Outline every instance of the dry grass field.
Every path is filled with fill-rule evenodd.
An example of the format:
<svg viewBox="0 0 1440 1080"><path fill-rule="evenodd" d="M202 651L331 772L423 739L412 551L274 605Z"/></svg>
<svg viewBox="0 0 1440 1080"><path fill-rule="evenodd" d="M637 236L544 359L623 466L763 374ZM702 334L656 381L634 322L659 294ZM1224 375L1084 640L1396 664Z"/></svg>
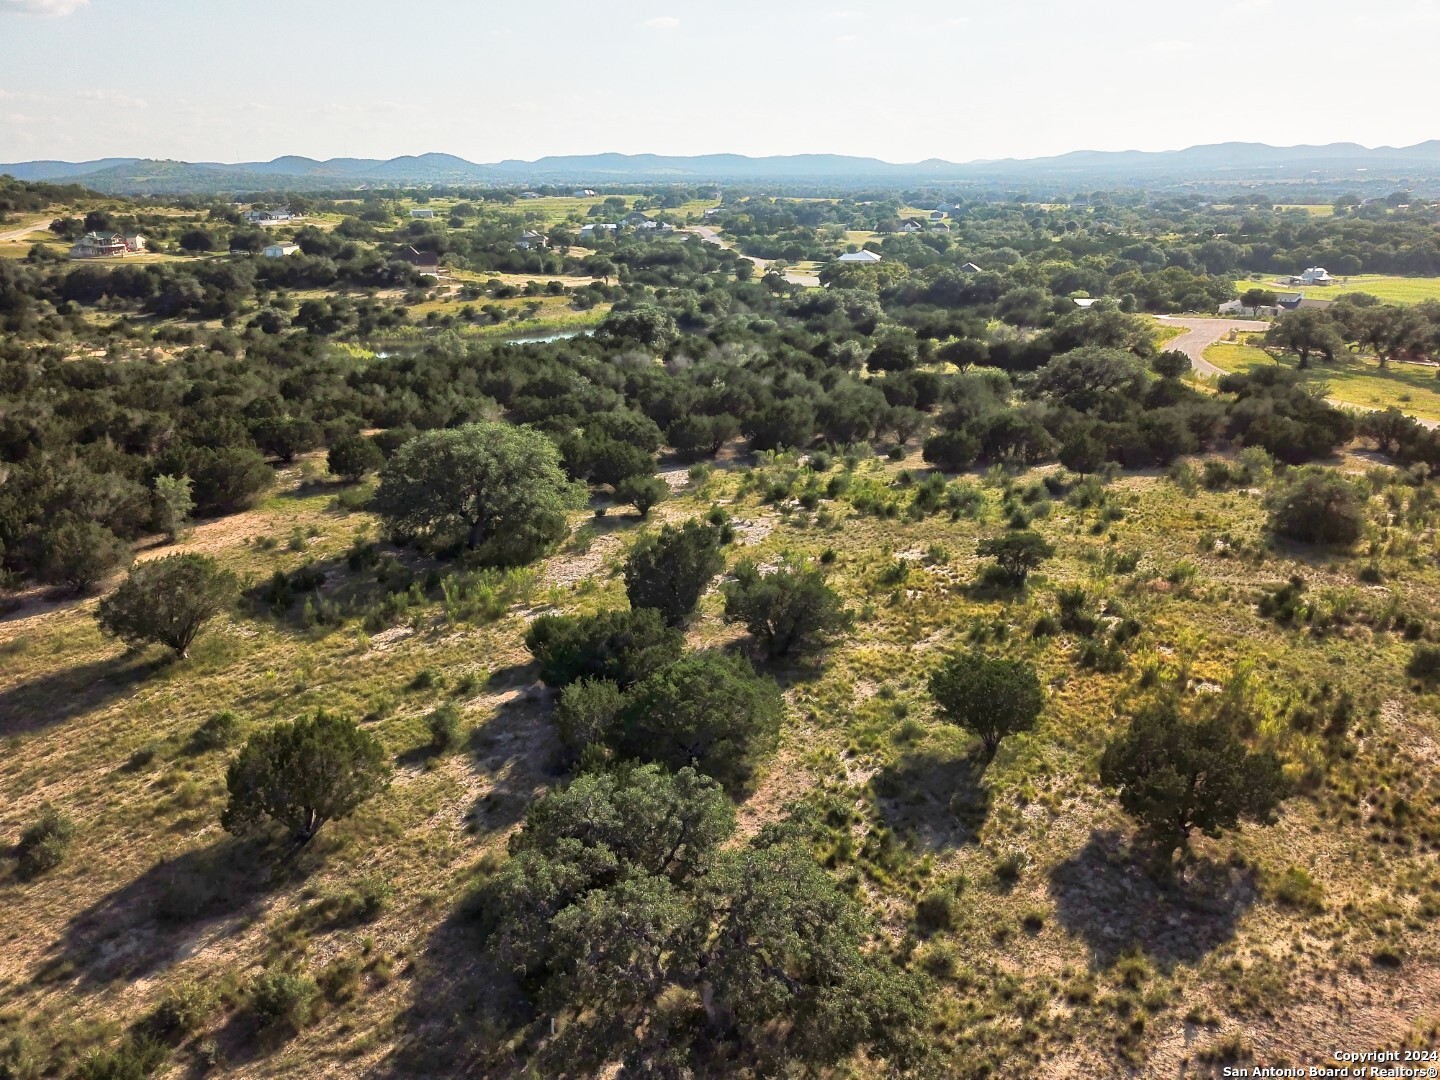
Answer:
<svg viewBox="0 0 1440 1080"><path fill-rule="evenodd" d="M1372 524L1354 552L1334 556L1268 542L1260 488L1209 490L1183 470L1177 481L1149 473L1069 489L1050 473L961 477L972 513L914 518L905 511L925 468L914 453L903 463L865 456L816 476L785 457L666 474L676 490L644 523L624 510L576 514L571 541L534 568L472 580L388 546L380 566L352 570L346 555L378 529L312 457L283 472L278 490L252 512L198 525L181 546L210 553L254 584L310 563L326 571L320 594L348 613L340 626L317 625L310 604L275 613L252 599L207 631L187 662L128 652L96 631L92 600L34 596L0 622L0 834L9 843L50 803L79 825L68 859L47 875L26 881L0 860L0 1075L63 1074L97 1048L117 1045L166 1000L205 998L201 1017L155 1075L265 1077L524 1075L484 1005L493 990L466 897L497 862L528 801L563 778L545 692L521 640L536 614L624 605L618 565L642 532L723 506L737 527L729 560L803 554L821 561L858 617L855 634L817 660L773 669L789 704L782 744L739 814L746 836L799 800L819 800L831 825L818 853L934 983L932 1033L949 1076L1211 1075L1227 1062L1316 1063L1337 1048L1391 1046L1433 1038L1440 981L1436 695L1406 680L1410 629L1429 635L1440 592L1433 508L1384 468L1370 476ZM1095 779L1098 750L1139 697L1161 684L1233 699L1253 716L1257 740L1281 753L1297 789L1275 824L1199 843L1180 881L1159 886L1129 853L1133 826ZM194 734L216 712L233 712L242 735L322 707L364 720L397 763L392 788L291 858L232 840L219 827L227 749L201 749ZM968 738L935 718L923 681L943 651L959 646L1032 658L1049 696L1039 728L1007 741L987 768ZM256 973L283 968L312 973L324 993L318 1016L291 1040L258 1038L245 990ZM980 588L975 544L1020 513L1059 550L1022 593ZM1035 634L1063 587L1082 587L1105 621L1134 620L1135 637L1099 651L1077 633ZM1259 614L1256 600L1297 574L1306 578L1310 620L1288 627ZM452 755L429 752L424 716L448 701L464 711L465 744ZM744 649L712 591L690 636L695 645ZM1324 730L1344 694L1354 696L1348 728L1338 739ZM858 1061L846 1075L879 1075Z"/></svg>

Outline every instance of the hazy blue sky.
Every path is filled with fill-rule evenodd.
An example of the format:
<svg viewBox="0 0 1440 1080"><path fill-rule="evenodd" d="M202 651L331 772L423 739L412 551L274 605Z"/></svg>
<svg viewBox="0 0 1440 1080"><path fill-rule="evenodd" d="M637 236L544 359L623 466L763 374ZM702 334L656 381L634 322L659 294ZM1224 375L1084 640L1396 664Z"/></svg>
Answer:
<svg viewBox="0 0 1440 1080"><path fill-rule="evenodd" d="M673 153L851 153L901 161L1032 156L1078 149L1162 149L1234 139L1286 144L1345 140L1398 146L1440 136L1433 97L1434 43L1440 39L1440 0L1223 0L1205 5L1133 0L893 0L730 0L707 4L660 0L406 0L0 0L0 160L137 156L226 161L266 159L283 154L383 157L442 150L478 161L606 151Z"/></svg>

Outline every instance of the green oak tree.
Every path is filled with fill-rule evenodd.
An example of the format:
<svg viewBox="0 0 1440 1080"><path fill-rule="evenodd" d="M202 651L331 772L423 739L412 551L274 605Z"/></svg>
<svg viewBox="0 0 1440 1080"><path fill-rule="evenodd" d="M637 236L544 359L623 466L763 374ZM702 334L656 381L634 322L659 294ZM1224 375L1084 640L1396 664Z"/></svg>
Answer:
<svg viewBox="0 0 1440 1080"><path fill-rule="evenodd" d="M529 561L545 551L568 532L566 511L581 505L584 492L565 478L554 443L538 432L499 422L482 422L420 434L398 449L382 469L372 508L394 529L427 539L437 545L462 544L489 562L508 566Z"/></svg>

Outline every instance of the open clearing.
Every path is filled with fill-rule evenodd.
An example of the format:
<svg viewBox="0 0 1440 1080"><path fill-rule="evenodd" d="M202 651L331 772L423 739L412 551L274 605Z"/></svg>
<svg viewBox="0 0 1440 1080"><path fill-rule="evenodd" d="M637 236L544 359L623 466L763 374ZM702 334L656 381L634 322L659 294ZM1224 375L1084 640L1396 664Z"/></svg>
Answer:
<svg viewBox="0 0 1440 1080"><path fill-rule="evenodd" d="M1241 294L1249 288L1258 287L1283 292L1304 291L1309 298L1333 300L1350 293L1366 293L1390 304L1411 304L1429 300L1440 300L1440 277L1407 277L1388 275L1358 275L1339 279L1331 286L1313 287L1292 286L1269 276L1260 275L1237 281L1237 288Z"/></svg>
<svg viewBox="0 0 1440 1080"><path fill-rule="evenodd" d="M1394 407L1423 420L1440 421L1440 383L1435 366L1398 362L1383 372L1375 360L1347 354L1338 358L1335 364L1312 360L1313 368L1303 373L1306 382L1324 388L1327 396L1336 402L1372 409ZM1206 361L1225 371L1242 371L1254 366L1271 366L1278 363L1269 353L1243 340L1216 344L1205 350ZM1287 355L1279 362L1288 367L1297 367L1297 359Z"/></svg>

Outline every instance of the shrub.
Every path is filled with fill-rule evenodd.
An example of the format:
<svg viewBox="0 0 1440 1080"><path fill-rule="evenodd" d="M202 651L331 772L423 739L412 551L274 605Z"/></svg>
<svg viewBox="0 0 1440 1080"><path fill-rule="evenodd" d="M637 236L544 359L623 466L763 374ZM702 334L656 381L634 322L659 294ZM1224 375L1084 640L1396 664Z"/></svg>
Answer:
<svg viewBox="0 0 1440 1080"><path fill-rule="evenodd" d="M452 703L446 703L428 714L425 721L430 738L430 748L437 753L445 753L457 747L461 740L461 713L458 707Z"/></svg>
<svg viewBox="0 0 1440 1080"><path fill-rule="evenodd" d="M215 1008L216 1000L211 988L202 983L186 980L167 989L149 1018L146 1026L156 1035L162 1038L180 1038L200 1030Z"/></svg>
<svg viewBox="0 0 1440 1080"><path fill-rule="evenodd" d="M53 807L45 805L37 820L22 833L17 849L19 871L24 878L32 878L55 868L64 860L76 832L76 826L70 818Z"/></svg>
<svg viewBox="0 0 1440 1080"><path fill-rule="evenodd" d="M1350 545L1360 537L1364 522L1364 500L1356 485L1334 470L1316 466L1309 466L1300 470L1267 499L1271 529L1279 535L1302 542L1341 545Z"/></svg>
<svg viewBox="0 0 1440 1080"><path fill-rule="evenodd" d="M307 975L286 971L263 972L251 985L251 1004L261 1027L268 1031L298 1031L309 1022L318 992L314 979Z"/></svg>
<svg viewBox="0 0 1440 1080"><path fill-rule="evenodd" d="M1166 350L1155 356L1151 361L1151 370L1162 377L1167 378L1181 378L1191 370L1192 364L1190 359L1185 353L1178 350Z"/></svg>
<svg viewBox="0 0 1440 1080"><path fill-rule="evenodd" d="M40 578L46 582L67 586L78 594L86 592L97 583L132 560L131 548L109 529L93 521L66 516L41 535Z"/></svg>
<svg viewBox="0 0 1440 1080"><path fill-rule="evenodd" d="M964 430L937 433L925 440L922 450L923 460L947 472L961 471L972 465L978 457L981 449L980 439Z"/></svg>
<svg viewBox="0 0 1440 1080"><path fill-rule="evenodd" d="M116 1050L95 1052L83 1060L74 1075L78 1080L145 1080L161 1068L169 1055L168 1049L157 1040L145 1035L132 1035Z"/></svg>
<svg viewBox="0 0 1440 1080"><path fill-rule="evenodd" d="M704 591L724 567L720 533L716 528L692 519L680 527L666 526L658 533L645 536L632 549L624 567L626 591L632 609L653 608L660 611L669 627L684 627Z"/></svg>
<svg viewBox="0 0 1440 1080"><path fill-rule="evenodd" d="M214 559L198 554L180 554L139 564L132 569L126 581L99 603L95 617L101 628L135 648L150 643L164 644L182 659L188 656L189 648L205 624L232 603L239 588L234 574L222 569Z"/></svg>
<svg viewBox="0 0 1440 1080"><path fill-rule="evenodd" d="M1039 534L1028 530L1008 533L999 537L979 541L977 548L977 554L994 558L1002 581L1017 587L1024 585L1030 573L1055 553L1054 547Z"/></svg>
<svg viewBox="0 0 1440 1080"><path fill-rule="evenodd" d="M327 454L327 465L330 473L350 482L358 481L367 474L378 470L385 465L385 455L374 441L357 433L343 436L333 443Z"/></svg>
<svg viewBox="0 0 1440 1080"><path fill-rule="evenodd" d="M353 721L320 711L312 718L303 718L253 734L227 771L228 804L220 821L226 830L239 835L254 830L268 819L286 827L297 844L308 842L325 822L346 817L389 784L390 768L384 749L374 736L358 728Z"/></svg>
<svg viewBox="0 0 1440 1080"><path fill-rule="evenodd" d="M662 614L651 607L634 610L610 610L590 616L543 616L535 620L526 636L526 646L541 665L541 680L551 687L563 687L585 676L609 679L625 689L677 659L684 649L684 634L665 624Z"/></svg>
<svg viewBox="0 0 1440 1080"><path fill-rule="evenodd" d="M675 770L691 764L735 794L749 790L760 759L775 749L784 712L784 700L775 681L756 674L744 658L708 652L688 655L636 685L622 714L622 753L644 760L660 762Z"/></svg>
<svg viewBox="0 0 1440 1080"><path fill-rule="evenodd" d="M977 653L956 653L945 660L929 678L929 689L943 717L948 721L980 737L988 754L993 756L1001 740L1007 735L1032 729L1038 718L1044 699L1036 672L1028 662L986 657Z"/></svg>
<svg viewBox="0 0 1440 1080"><path fill-rule="evenodd" d="M615 485L616 502L633 504L642 518L648 517L649 511L669 495L669 485L658 476L628 476Z"/></svg>
<svg viewBox="0 0 1440 1080"><path fill-rule="evenodd" d="M854 618L837 593L827 585L822 572L803 563L787 560L771 573L763 575L752 561L743 562L735 568L733 580L724 587L726 621L743 623L771 658L821 647L834 636L846 632L853 626Z"/></svg>
<svg viewBox="0 0 1440 1080"><path fill-rule="evenodd" d="M564 745L573 753L578 756L590 747L608 743L614 734L616 722L624 704L624 696L616 684L606 679L594 678L582 678L565 687L554 709L553 717Z"/></svg>
<svg viewBox="0 0 1440 1080"><path fill-rule="evenodd" d="M207 718L192 734L189 743L192 752L201 753L226 748L234 744L239 739L240 727L238 719L231 711L220 711Z"/></svg>
<svg viewBox="0 0 1440 1080"><path fill-rule="evenodd" d="M1416 645L1406 666L1406 674L1419 681L1432 684L1440 681L1440 646L1422 643Z"/></svg>
<svg viewBox="0 0 1440 1080"><path fill-rule="evenodd" d="M943 887L936 887L924 893L916 903L915 922L921 933L927 934L954 929L956 922L956 898L950 890Z"/></svg>

